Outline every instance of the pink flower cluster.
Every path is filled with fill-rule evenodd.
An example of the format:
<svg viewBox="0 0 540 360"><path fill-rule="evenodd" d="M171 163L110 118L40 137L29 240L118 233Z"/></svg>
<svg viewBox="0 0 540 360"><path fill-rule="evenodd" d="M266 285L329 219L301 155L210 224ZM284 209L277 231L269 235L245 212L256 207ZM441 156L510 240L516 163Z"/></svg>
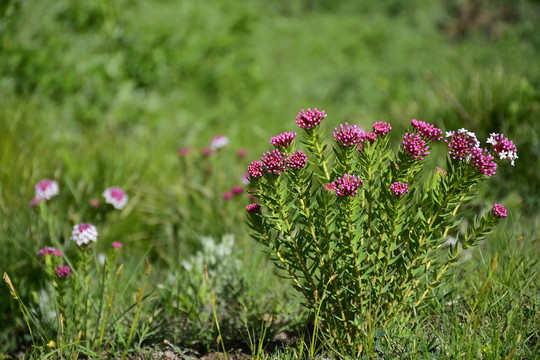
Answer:
<svg viewBox="0 0 540 360"><path fill-rule="evenodd" d="M420 134L423 139L428 140L434 141L438 141L442 139L442 130L438 128L431 124L421 121L415 120L417 119L412 119L411 122L412 127Z"/></svg>
<svg viewBox="0 0 540 360"><path fill-rule="evenodd" d="M405 133L403 142L402 144L405 151L412 157L416 159L423 160L426 155L430 154L429 147L424 140L421 139L420 135L414 133L408 134L410 133Z"/></svg>
<svg viewBox="0 0 540 360"><path fill-rule="evenodd" d="M334 138L344 147L351 146L361 143L363 140L363 133L357 125L353 125L349 126L346 122L345 125L341 124L339 130L336 127L333 133Z"/></svg>
<svg viewBox="0 0 540 360"><path fill-rule="evenodd" d="M398 197L406 193L408 193L408 184L406 183L398 182L394 182L394 183L390 185L390 190Z"/></svg>
<svg viewBox="0 0 540 360"><path fill-rule="evenodd" d="M55 270L59 278L63 278L69 275L70 273L70 267L66 265L59 265Z"/></svg>
<svg viewBox="0 0 540 360"><path fill-rule="evenodd" d="M288 168L299 169L303 168L306 164L307 160L307 155L302 151L297 151L289 156L286 160L286 167Z"/></svg>
<svg viewBox="0 0 540 360"><path fill-rule="evenodd" d="M286 148L293 142L296 136L296 132L285 132L281 134L271 138L270 142L277 148L281 147Z"/></svg>
<svg viewBox="0 0 540 360"><path fill-rule="evenodd" d="M367 140L368 141L372 144L377 140L377 134L373 132L362 132L362 134L363 140Z"/></svg>
<svg viewBox="0 0 540 360"><path fill-rule="evenodd" d="M507 217L507 211L502 204L494 204L492 211L495 216L499 218Z"/></svg>
<svg viewBox="0 0 540 360"><path fill-rule="evenodd" d="M103 194L106 203L111 204L114 208L119 210L123 209L126 205L128 201L128 197L126 193L119 187L114 186L106 189Z"/></svg>
<svg viewBox="0 0 540 360"><path fill-rule="evenodd" d="M253 161L248 167L247 169L248 173L251 178L261 178L263 175L263 163L260 161Z"/></svg>
<svg viewBox="0 0 540 360"><path fill-rule="evenodd" d="M486 142L491 145L494 152L498 155L500 159L506 159L510 161L512 166L514 166L514 161L518 158L517 153L517 148L512 141L505 137L503 134L491 133L490 136Z"/></svg>
<svg viewBox="0 0 540 360"><path fill-rule="evenodd" d="M390 124L385 122L377 122L373 124L373 129L375 134L381 136L383 136L390 132L392 128Z"/></svg>
<svg viewBox="0 0 540 360"><path fill-rule="evenodd" d="M255 203L252 203L246 206L246 210L250 213L255 213L260 211L261 207L259 204Z"/></svg>
<svg viewBox="0 0 540 360"><path fill-rule="evenodd" d="M446 137L451 139L444 141L448 144L449 150L448 154L454 159L464 160L468 160L472 149L479 147L481 145L477 139L475 134L465 129L459 129L458 132L452 131L446 133Z"/></svg>
<svg viewBox="0 0 540 360"><path fill-rule="evenodd" d="M355 196L358 192L358 190L363 182L358 176L345 174L344 173L343 177L338 177L338 179L331 183L326 186L327 189L335 191L337 196L340 197L351 196Z"/></svg>
<svg viewBox="0 0 540 360"><path fill-rule="evenodd" d="M282 153L277 149L270 152L265 153L261 159L262 163L264 167L268 173L278 174L278 175L286 169L286 165L285 158L286 160L286 155Z"/></svg>
<svg viewBox="0 0 540 360"><path fill-rule="evenodd" d="M123 244L119 242L112 242L112 247L114 248L121 249L123 246Z"/></svg>
<svg viewBox="0 0 540 360"><path fill-rule="evenodd" d="M494 157L490 154L488 150L479 148L480 147L476 147L471 150L471 156L470 160L474 167L475 167L483 174L489 176L493 176L496 172L497 164L493 161Z"/></svg>
<svg viewBox="0 0 540 360"><path fill-rule="evenodd" d="M52 255L60 257L63 255L61 251L53 247L46 247L38 251L38 256L43 257L50 255Z"/></svg>
<svg viewBox="0 0 540 360"><path fill-rule="evenodd" d="M312 111L309 107L307 111L301 110L296 117L296 121L297 125L301 128L308 129L313 128L319 125L323 119L327 117L324 111L319 111L315 107Z"/></svg>
<svg viewBox="0 0 540 360"><path fill-rule="evenodd" d="M83 245L88 245L91 241L95 242L97 241L98 233L96 227L90 224L85 223L81 223L74 226L71 237L72 240L76 242L79 247Z"/></svg>

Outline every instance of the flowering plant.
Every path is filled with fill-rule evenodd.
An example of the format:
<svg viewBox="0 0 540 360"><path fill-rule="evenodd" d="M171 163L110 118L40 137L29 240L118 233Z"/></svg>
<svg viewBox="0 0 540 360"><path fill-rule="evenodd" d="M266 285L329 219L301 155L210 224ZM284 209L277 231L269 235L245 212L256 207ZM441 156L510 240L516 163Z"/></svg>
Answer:
<svg viewBox="0 0 540 360"><path fill-rule="evenodd" d="M308 109L299 113L295 120L303 134L302 143L307 153L297 149L296 134L288 132L272 138L271 143L276 148L263 154L261 160L253 161L248 168L251 192L259 201L246 207L253 238L269 248L275 264L285 272L310 308L317 310L325 332L337 345L360 353L363 347L368 346L377 329L385 328L400 311L420 305L430 290L441 283L448 268L456 262L461 251L475 245L489 233L506 211L502 205L497 204L474 221L460 240L461 244L448 247L447 256L441 256L441 249L450 235L456 236L462 218L458 212L461 206L474 198L476 185L494 174L498 165L505 160L512 162L517 157L515 145L502 135L493 134L490 149L482 149L474 134L464 129L446 133L448 152L446 168L435 171L423 182L421 174L433 144L443 139L443 132L433 125L414 119L397 152L390 149L388 136L392 125L382 122L375 123L371 132L362 131L357 125L343 124L334 130L331 150L320 125L327 116L324 111Z"/></svg>

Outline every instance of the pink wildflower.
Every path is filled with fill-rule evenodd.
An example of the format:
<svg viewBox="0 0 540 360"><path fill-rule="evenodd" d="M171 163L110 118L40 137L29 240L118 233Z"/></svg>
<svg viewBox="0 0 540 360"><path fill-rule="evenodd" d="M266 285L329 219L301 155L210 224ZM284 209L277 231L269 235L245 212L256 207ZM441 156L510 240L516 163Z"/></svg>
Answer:
<svg viewBox="0 0 540 360"><path fill-rule="evenodd" d="M419 133L424 140L438 141L442 139L442 130L438 128L431 124L421 121L415 120L417 119L412 119L411 122L412 127Z"/></svg>
<svg viewBox="0 0 540 360"><path fill-rule="evenodd" d="M59 187L57 182L53 180L47 179L42 179L35 187L35 198L43 200L49 200L53 197L59 194Z"/></svg>
<svg viewBox="0 0 540 360"><path fill-rule="evenodd" d="M233 186L231 189L231 193L234 195L239 195L243 193L244 191L244 189L240 186Z"/></svg>
<svg viewBox="0 0 540 360"><path fill-rule="evenodd" d="M363 139L369 141L372 145L377 139L377 134L373 132L362 132L362 135Z"/></svg>
<svg viewBox="0 0 540 360"><path fill-rule="evenodd" d="M183 147L178 150L178 154L180 157L184 157L191 153L192 151L193 150L189 147Z"/></svg>
<svg viewBox="0 0 540 360"><path fill-rule="evenodd" d="M285 154L281 153L277 149L270 152L265 153L261 159L262 163L263 163L264 167L268 173L277 174L281 174L285 169Z"/></svg>
<svg viewBox="0 0 540 360"><path fill-rule="evenodd" d="M255 213L260 211L261 207L259 204L255 203L252 203L246 206L246 210L250 213Z"/></svg>
<svg viewBox="0 0 540 360"><path fill-rule="evenodd" d="M301 110L296 117L296 122L300 128L308 129L313 128L319 125L323 119L327 117L324 111L318 111L316 107L313 111L309 107L307 111Z"/></svg>
<svg viewBox="0 0 540 360"><path fill-rule="evenodd" d="M220 135L215 135L211 140L210 144L210 148L215 151L220 149L223 148L228 145L229 141L229 140L226 136Z"/></svg>
<svg viewBox="0 0 540 360"><path fill-rule="evenodd" d="M70 270L69 266L65 265L59 265L55 270L55 271L60 279L61 278L68 276L70 274Z"/></svg>
<svg viewBox="0 0 540 360"><path fill-rule="evenodd" d="M339 129L335 128L333 135L336 140L344 147L351 146L361 143L363 139L362 135L363 133L357 125L353 125L349 126L349 124L345 122L345 126L341 124Z"/></svg>
<svg viewBox="0 0 540 360"><path fill-rule="evenodd" d="M212 149L207 147L203 147L201 150L201 154L206 157L210 156L211 154L212 156L213 151Z"/></svg>
<svg viewBox="0 0 540 360"><path fill-rule="evenodd" d="M249 152L245 149L242 148L237 150L237 154L238 158L243 158L247 157L248 153Z"/></svg>
<svg viewBox="0 0 540 360"><path fill-rule="evenodd" d="M285 132L283 133L271 138L270 142L277 148L281 147L286 148L293 142L296 136L296 132Z"/></svg>
<svg viewBox="0 0 540 360"><path fill-rule="evenodd" d="M494 204L492 211L495 216L499 218L507 217L507 211L502 204Z"/></svg>
<svg viewBox="0 0 540 360"><path fill-rule="evenodd" d="M353 196L357 194L359 188L363 182L358 176L345 174L344 173L343 177L338 177L338 179L332 183L329 184L325 187L329 190L335 190L337 196L341 197L348 196Z"/></svg>
<svg viewBox="0 0 540 360"><path fill-rule="evenodd" d="M106 203L111 204L114 208L119 210L123 209L126 205L128 201L128 196L121 188L113 186L106 189L103 194Z"/></svg>
<svg viewBox="0 0 540 360"><path fill-rule="evenodd" d="M96 198L92 198L90 201L90 205L95 208L98 208L100 206L100 202L99 199Z"/></svg>
<svg viewBox="0 0 540 360"><path fill-rule="evenodd" d="M493 151L498 155L500 159L506 159L510 161L512 166L514 166L514 161L518 158L517 153L517 148L512 141L505 137L503 134L491 133L489 138L486 142L492 146Z"/></svg>
<svg viewBox="0 0 540 360"><path fill-rule="evenodd" d="M408 183L396 182L390 185L390 189L395 195L399 197L405 193L408 193Z"/></svg>
<svg viewBox="0 0 540 360"><path fill-rule="evenodd" d="M263 163L260 161L254 161L248 166L247 171L251 178L259 178L263 176Z"/></svg>
<svg viewBox="0 0 540 360"><path fill-rule="evenodd" d="M436 167L436 171L437 171L443 175L447 175L447 171L439 167Z"/></svg>
<svg viewBox="0 0 540 360"><path fill-rule="evenodd" d="M482 149L478 147L476 147L471 150L471 156L470 160L474 167L476 167L483 175L491 176L495 174L497 165L493 160L494 158L486 149Z"/></svg>
<svg viewBox="0 0 540 360"><path fill-rule="evenodd" d="M227 200L232 198L233 196L234 195L230 192L226 192L222 193L222 198Z"/></svg>
<svg viewBox="0 0 540 360"><path fill-rule="evenodd" d="M452 131L446 133L446 137L451 139L445 141L450 149L448 153L454 159L464 160L468 161L470 155L473 148L477 148L481 145L477 139L475 134L465 129L459 129L458 132Z"/></svg>
<svg viewBox="0 0 540 360"><path fill-rule="evenodd" d="M420 135L414 133L408 134L410 133L405 133L403 143L403 147L406 152L412 157L416 159L423 160L426 155L430 154L428 145L426 145L425 141L421 139Z"/></svg>
<svg viewBox="0 0 540 360"><path fill-rule="evenodd" d="M90 224L86 223L80 223L82 224L75 225L72 232L71 239L76 242L79 247L83 245L88 244L92 241L95 242L97 241L98 233L96 227Z"/></svg>
<svg viewBox="0 0 540 360"><path fill-rule="evenodd" d="M390 124L385 122L377 122L373 124L373 129L375 134L383 136L390 132L392 128Z"/></svg>
<svg viewBox="0 0 540 360"><path fill-rule="evenodd" d="M57 257L62 257L62 252L53 247L46 247L38 251L38 256L43 257L50 255L59 256Z"/></svg>
<svg viewBox="0 0 540 360"><path fill-rule="evenodd" d="M123 244L119 242L112 242L112 247L114 248L121 249L123 246Z"/></svg>
<svg viewBox="0 0 540 360"><path fill-rule="evenodd" d="M249 181L250 175L249 173L244 173L241 178L241 180L242 184L246 185L246 186L250 184L250 179Z"/></svg>
<svg viewBox="0 0 540 360"><path fill-rule="evenodd" d="M286 167L289 168L299 169L303 168L306 164L307 160L307 155L302 151L297 151L289 156L285 161L286 161Z"/></svg>
<svg viewBox="0 0 540 360"><path fill-rule="evenodd" d="M35 198L33 199L29 202L29 206L34 207L38 205L42 200L43 202L43 200L39 198Z"/></svg>

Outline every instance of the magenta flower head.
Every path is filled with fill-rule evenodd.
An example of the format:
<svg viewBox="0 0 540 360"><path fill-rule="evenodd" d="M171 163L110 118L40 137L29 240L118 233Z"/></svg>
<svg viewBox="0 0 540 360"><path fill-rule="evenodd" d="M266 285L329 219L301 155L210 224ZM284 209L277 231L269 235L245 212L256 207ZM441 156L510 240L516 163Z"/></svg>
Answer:
<svg viewBox="0 0 540 360"><path fill-rule="evenodd" d="M497 164L493 161L494 157L490 154L488 150L479 148L480 147L476 147L471 150L471 156L470 161L481 173L490 177L496 173Z"/></svg>
<svg viewBox="0 0 540 360"><path fill-rule="evenodd" d="M492 211L495 216L499 218L507 217L507 211L502 204L494 204Z"/></svg>
<svg viewBox="0 0 540 360"><path fill-rule="evenodd" d="M183 147L178 150L178 154L180 157L184 157L191 153L192 151L193 150L189 147Z"/></svg>
<svg viewBox="0 0 540 360"><path fill-rule="evenodd" d="M398 197L406 193L408 193L408 184L406 183L398 182L394 182L394 183L390 185L390 190Z"/></svg>
<svg viewBox="0 0 540 360"><path fill-rule="evenodd" d="M288 168L299 169L304 168L307 162L307 155L302 151L297 151L292 154L285 160L286 162L286 167Z"/></svg>
<svg viewBox="0 0 540 360"><path fill-rule="evenodd" d="M307 111L301 110L296 117L296 122L299 127L304 129L308 129L313 128L319 125L323 119L327 117L324 111L318 111L316 107L314 110L309 109L309 107Z"/></svg>
<svg viewBox="0 0 540 360"><path fill-rule="evenodd" d="M59 278L63 278L69 275L70 274L70 270L69 266L65 265L59 265L55 270Z"/></svg>
<svg viewBox="0 0 540 360"><path fill-rule="evenodd" d="M345 126L342 124L340 124L340 128L335 128L333 135L337 142L344 146L344 147L357 145L363 141L363 133L357 125L353 125L349 126L349 124L345 122Z"/></svg>
<svg viewBox="0 0 540 360"><path fill-rule="evenodd" d="M104 191L103 195L106 203L111 204L114 208L119 210L123 209L126 205L128 201L128 197L124 191L121 188L113 186L113 187L108 188Z"/></svg>
<svg viewBox="0 0 540 360"><path fill-rule="evenodd" d="M271 138L270 142L277 148L281 147L286 148L290 147L289 146L294 140L296 136L296 132L285 132L281 134Z"/></svg>
<svg viewBox="0 0 540 360"><path fill-rule="evenodd" d="M253 161L248 167L247 169L248 173L251 178L261 178L263 175L263 163L260 161Z"/></svg>
<svg viewBox="0 0 540 360"><path fill-rule="evenodd" d="M228 145L229 141L229 139L225 136L221 135L217 135L213 137L210 142L210 148L215 151L220 149L223 148Z"/></svg>
<svg viewBox="0 0 540 360"><path fill-rule="evenodd" d="M97 241L98 233L96 227L90 224L86 223L80 223L82 224L75 225L72 232L71 239L76 242L79 247L83 245L88 245L91 241L95 242Z"/></svg>
<svg viewBox="0 0 540 360"><path fill-rule="evenodd" d="M259 204L255 203L252 203L246 206L246 211L247 209L248 213L256 213L260 211L261 207Z"/></svg>
<svg viewBox="0 0 540 360"><path fill-rule="evenodd" d="M375 134L381 136L383 136L390 132L392 128L390 124L385 122L377 122L373 124L373 129Z"/></svg>
<svg viewBox="0 0 540 360"><path fill-rule="evenodd" d="M412 127L417 131L424 140L437 141L442 140L442 130L438 128L431 124L421 121L415 120L417 119L412 119L411 122Z"/></svg>
<svg viewBox="0 0 540 360"><path fill-rule="evenodd" d="M49 200L53 197L59 194L59 187L57 182L53 180L47 179L42 179L35 187L35 198L43 200Z"/></svg>
<svg viewBox="0 0 540 360"><path fill-rule="evenodd" d="M249 152L245 149L242 148L237 150L237 157L239 158L243 158L247 157L248 153Z"/></svg>
<svg viewBox="0 0 540 360"><path fill-rule="evenodd" d="M222 198L226 200L232 199L233 197L233 196L232 192L226 192L222 193Z"/></svg>
<svg viewBox="0 0 540 360"><path fill-rule="evenodd" d="M231 193L234 195L239 195L243 193L244 191L244 189L240 186L233 186L231 189Z"/></svg>
<svg viewBox="0 0 540 360"><path fill-rule="evenodd" d="M343 177L338 177L338 179L332 183L329 184L325 187L329 190L335 190L338 197L355 196L358 192L359 188L363 182L358 176L345 174L344 173Z"/></svg>
<svg viewBox="0 0 540 360"><path fill-rule="evenodd" d="M363 139L369 141L372 145L377 139L377 134L373 132L363 132L362 135Z"/></svg>
<svg viewBox="0 0 540 360"><path fill-rule="evenodd" d="M62 252L53 247L46 247L38 251L38 256L39 256L43 258L47 256L55 256L62 257Z"/></svg>
<svg viewBox="0 0 540 360"><path fill-rule="evenodd" d="M448 144L449 150L448 154L454 159L464 160L468 160L471 153L472 149L480 146L480 143L477 139L475 134L465 129L459 129L458 132L452 131L446 133L446 137L451 139L444 141Z"/></svg>
<svg viewBox="0 0 540 360"><path fill-rule="evenodd" d="M425 141L421 139L420 135L414 133L408 134L410 133L405 133L403 143L403 147L406 152L412 157L416 159L423 160L426 155L430 154L428 145L426 145Z"/></svg>
<svg viewBox="0 0 540 360"><path fill-rule="evenodd" d="M514 161L518 158L517 153L517 148L512 141L506 138L503 134L491 133L489 138L486 142L491 145L494 152L498 155L501 160L506 159L511 162L511 165L514 166Z"/></svg>
<svg viewBox="0 0 540 360"><path fill-rule="evenodd" d="M285 167L286 165L285 161L286 155L280 152L277 149L270 152L265 153L261 159L264 167L268 173L277 174L281 174L281 172L285 171Z"/></svg>
<svg viewBox="0 0 540 360"><path fill-rule="evenodd" d="M213 151L212 149L208 147L205 147L201 149L201 153L204 157L208 157L208 156L212 155Z"/></svg>
<svg viewBox="0 0 540 360"><path fill-rule="evenodd" d="M117 249L121 249L123 246L123 244L119 242L112 242L112 247Z"/></svg>
<svg viewBox="0 0 540 360"><path fill-rule="evenodd" d="M35 198L33 199L29 202L29 206L33 207L38 206L41 201L45 201L39 198Z"/></svg>

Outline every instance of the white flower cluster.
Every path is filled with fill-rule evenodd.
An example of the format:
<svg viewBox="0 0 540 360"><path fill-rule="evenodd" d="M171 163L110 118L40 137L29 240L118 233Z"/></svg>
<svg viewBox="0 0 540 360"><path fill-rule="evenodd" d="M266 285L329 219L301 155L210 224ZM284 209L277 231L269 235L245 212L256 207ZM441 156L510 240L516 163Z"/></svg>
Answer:
<svg viewBox="0 0 540 360"><path fill-rule="evenodd" d="M120 188L116 187L110 187L105 190L103 194L106 203L111 204L114 208L119 210L123 209L126 205L128 201L128 197L124 191Z"/></svg>
<svg viewBox="0 0 540 360"><path fill-rule="evenodd" d="M45 200L49 200L53 197L59 194L59 187L57 182L53 180L47 179L42 179L35 187L35 195L36 199Z"/></svg>
<svg viewBox="0 0 540 360"><path fill-rule="evenodd" d="M217 150L223 148L228 145L229 141L229 140L226 136L220 135L215 135L211 140L210 144L210 148L213 150Z"/></svg>
<svg viewBox="0 0 540 360"><path fill-rule="evenodd" d="M71 239L76 242L78 246L86 245L90 243L91 241L95 242L97 241L98 233L96 227L93 225L85 223L80 223L82 224L75 225L72 232Z"/></svg>

